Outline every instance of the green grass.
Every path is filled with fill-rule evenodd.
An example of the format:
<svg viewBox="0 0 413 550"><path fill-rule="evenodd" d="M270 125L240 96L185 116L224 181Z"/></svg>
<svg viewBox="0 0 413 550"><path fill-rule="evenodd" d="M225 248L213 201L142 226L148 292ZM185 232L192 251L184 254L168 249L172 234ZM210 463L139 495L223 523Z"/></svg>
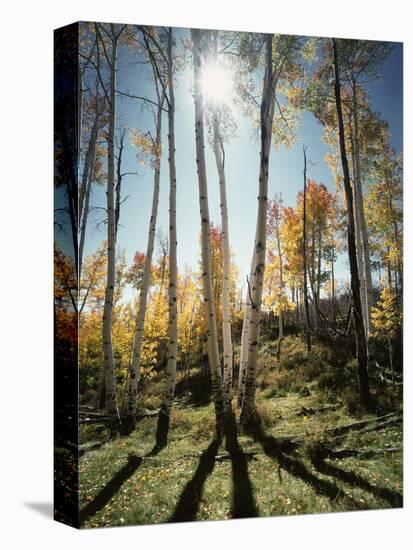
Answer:
<svg viewBox="0 0 413 550"><path fill-rule="evenodd" d="M182 511L177 519L216 520L241 516L240 504L254 507L258 516L270 516L385 508L400 506L402 491L402 452L385 454L366 460L353 458L325 460L322 465L314 465L310 458L310 451L318 441L328 441L324 430L372 416L358 412L352 414L338 390L336 401L331 400L332 393L319 388L318 375L326 367L315 360L310 364L311 376L305 373L305 363L295 349L298 368L288 364L277 366L270 350L261 358L257 400L257 404L267 436L305 436L305 445L294 451L271 455L262 443L243 433L238 436L239 443L246 454L242 459L229 457L224 443L218 448L204 454L214 437L214 410L212 405L190 406L184 395L179 396L172 415L168 446L154 456L147 456L154 447L157 418L153 417L143 418L129 436L110 439L106 430L96 425L81 426L80 492L80 507L83 512L83 527L98 527L134 524L149 524L169 522L177 509ZM338 447L364 450L402 446L402 426L396 425L383 430L366 433L350 432ZM334 406L306 415L303 410L314 410L326 404ZM282 378L281 390L276 384ZM297 341L290 344L295 348Z"/></svg>

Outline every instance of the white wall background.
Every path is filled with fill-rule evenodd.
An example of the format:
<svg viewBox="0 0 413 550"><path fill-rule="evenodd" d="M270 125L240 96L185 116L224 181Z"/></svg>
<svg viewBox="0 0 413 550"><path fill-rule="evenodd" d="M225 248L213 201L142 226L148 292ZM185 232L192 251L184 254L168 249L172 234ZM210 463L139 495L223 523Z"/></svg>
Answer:
<svg viewBox="0 0 413 550"><path fill-rule="evenodd" d="M26 1L9 0L2 3L0 35L1 46L0 115L1 162L0 167L0 403L1 411L0 458L0 545L7 550L32 548L53 549L129 548L154 550L165 544L173 548L220 549L228 545L240 548L266 546L293 549L398 549L411 548L408 539L410 533L408 517L412 518L412 446L411 427L406 422L405 481L405 509L401 510L231 521L106 529L79 532L51 521L52 479L52 91L52 29L80 19L182 26L188 26L405 41L405 140L406 162L405 180L406 280L412 282L412 198L411 179L413 68L411 21L408 1L349 0L345 2L256 0L242 4L240 0L210 0L204 2L177 0L156 0L152 2L117 0ZM405 382L405 418L412 418L412 321L411 316L412 292L407 283L405 287Z"/></svg>

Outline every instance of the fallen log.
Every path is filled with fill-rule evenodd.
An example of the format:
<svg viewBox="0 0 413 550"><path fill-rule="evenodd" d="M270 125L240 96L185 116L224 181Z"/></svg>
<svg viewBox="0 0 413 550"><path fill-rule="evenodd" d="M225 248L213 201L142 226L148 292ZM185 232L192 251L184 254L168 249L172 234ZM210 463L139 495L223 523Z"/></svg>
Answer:
<svg viewBox="0 0 413 550"><path fill-rule="evenodd" d="M300 411L295 414L298 416L309 416L327 411L328 410L335 410L339 408L339 404L328 404L318 407L307 407L303 406Z"/></svg>
<svg viewBox="0 0 413 550"><path fill-rule="evenodd" d="M401 416L397 416L396 413L391 413L386 415L339 426L332 428L328 428L323 431L312 433L298 434L294 436L285 435L285 436L274 437L274 443L280 445L281 447L287 444L290 444L297 447L304 445L307 438L317 435L330 435L337 442L344 440L350 431L357 431L358 434L362 434L383 429L390 426L402 423L403 419Z"/></svg>
<svg viewBox="0 0 413 550"><path fill-rule="evenodd" d="M79 416L83 416L97 418L104 418L107 416L103 413L94 411L89 411L79 410Z"/></svg>
<svg viewBox="0 0 413 550"><path fill-rule="evenodd" d="M79 424L90 424L105 423L110 420L108 416L103 415L99 413L91 414L89 413L84 417L79 418ZM152 411L147 411L143 413L136 416L136 420L139 420L143 418L155 416L159 415L159 410ZM126 416L121 416L120 419L121 420L127 418ZM82 416L84 414L78 413Z"/></svg>
<svg viewBox="0 0 413 550"><path fill-rule="evenodd" d="M84 418L80 418L79 421L80 424L100 424L105 423L109 421L109 419L108 417L104 417L94 418L86 417Z"/></svg>
<svg viewBox="0 0 413 550"><path fill-rule="evenodd" d="M380 449L361 450L353 449L333 449L326 447L321 448L320 452L324 458L338 459L351 458L356 458L364 460L372 458L388 453L393 453L402 451L404 449L401 447L392 447Z"/></svg>
<svg viewBox="0 0 413 550"><path fill-rule="evenodd" d="M327 432L333 434L331 435L337 436L352 430L357 430L366 427L370 425L378 426L387 425L388 422L395 421L402 421L402 417L398 417L396 413L391 413L370 419L359 421L353 423L340 426L326 430Z"/></svg>

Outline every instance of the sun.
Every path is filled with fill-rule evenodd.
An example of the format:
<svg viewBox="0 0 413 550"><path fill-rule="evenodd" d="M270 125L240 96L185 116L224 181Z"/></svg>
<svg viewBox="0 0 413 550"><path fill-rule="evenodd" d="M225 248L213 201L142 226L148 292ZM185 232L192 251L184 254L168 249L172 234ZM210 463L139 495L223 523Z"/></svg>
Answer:
<svg viewBox="0 0 413 550"><path fill-rule="evenodd" d="M220 104L229 102L231 96L232 86L232 79L228 70L222 65L216 62L204 64L201 79L203 93L205 100L212 103Z"/></svg>

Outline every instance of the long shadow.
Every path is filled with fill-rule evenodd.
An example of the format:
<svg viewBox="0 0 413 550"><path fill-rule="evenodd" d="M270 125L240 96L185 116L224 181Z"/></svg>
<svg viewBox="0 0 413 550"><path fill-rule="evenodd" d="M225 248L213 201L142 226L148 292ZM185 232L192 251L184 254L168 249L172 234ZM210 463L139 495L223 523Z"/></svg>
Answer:
<svg viewBox="0 0 413 550"><path fill-rule="evenodd" d="M258 420L254 428L250 433L255 440L260 443L266 455L277 461L280 467L292 475L311 485L315 492L323 496L327 496L332 501L342 500L349 501L353 508L363 508L362 505L344 493L344 491L332 482L318 477L310 471L304 463L295 457L290 456L287 452L291 452L292 449L288 446L284 447L273 437L265 433L262 427L262 423Z"/></svg>
<svg viewBox="0 0 413 550"><path fill-rule="evenodd" d="M231 514L233 518L240 518L255 517L259 515L258 513L248 472L248 462L247 458L239 444L237 436L237 430L235 420L232 416L226 429L226 448L230 455L231 460L233 488L232 501L232 509Z"/></svg>
<svg viewBox="0 0 413 550"><path fill-rule="evenodd" d="M210 444L206 450L201 455L197 469L193 477L187 484L181 494L175 510L169 520L171 522L191 521L195 519L199 508L199 504L201 499L204 485L208 477L213 471L215 464L215 458L221 442L220 438L216 437Z"/></svg>
<svg viewBox="0 0 413 550"><path fill-rule="evenodd" d="M103 489L98 493L96 497L83 508L79 513L79 524L82 525L86 520L94 515L105 506L118 491L125 481L133 475L143 462L142 458L135 455L129 455L127 462L113 477Z"/></svg>
<svg viewBox="0 0 413 550"><path fill-rule="evenodd" d="M313 457L312 462L316 469L322 473L336 478L348 484L358 487L363 490L372 494L376 497L381 499L389 503L391 507L399 508L403 506L403 497L397 492L385 487L375 486L358 474L346 470L326 462L322 459Z"/></svg>
<svg viewBox="0 0 413 550"><path fill-rule="evenodd" d="M144 457L139 457L132 454L128 456L128 462L114 476L98 495L79 512L79 524L81 525L90 517L94 515L106 505L109 501L119 490L125 481L135 473L142 463ZM163 449L167 446L168 435L170 424L170 417L161 410L159 414L154 446L150 452L146 455L150 457L155 456ZM125 437L129 436L135 428L135 420L131 418L125 418L122 424L116 426L117 431L116 434ZM201 457L200 466L204 457L204 464L209 455L204 456L212 447L216 440L215 439ZM93 445L91 449L83 450L82 454L96 448L100 448L106 441ZM214 465L216 452L221 444L218 440L216 450L214 446L212 470ZM183 521L176 518L174 521Z"/></svg>

